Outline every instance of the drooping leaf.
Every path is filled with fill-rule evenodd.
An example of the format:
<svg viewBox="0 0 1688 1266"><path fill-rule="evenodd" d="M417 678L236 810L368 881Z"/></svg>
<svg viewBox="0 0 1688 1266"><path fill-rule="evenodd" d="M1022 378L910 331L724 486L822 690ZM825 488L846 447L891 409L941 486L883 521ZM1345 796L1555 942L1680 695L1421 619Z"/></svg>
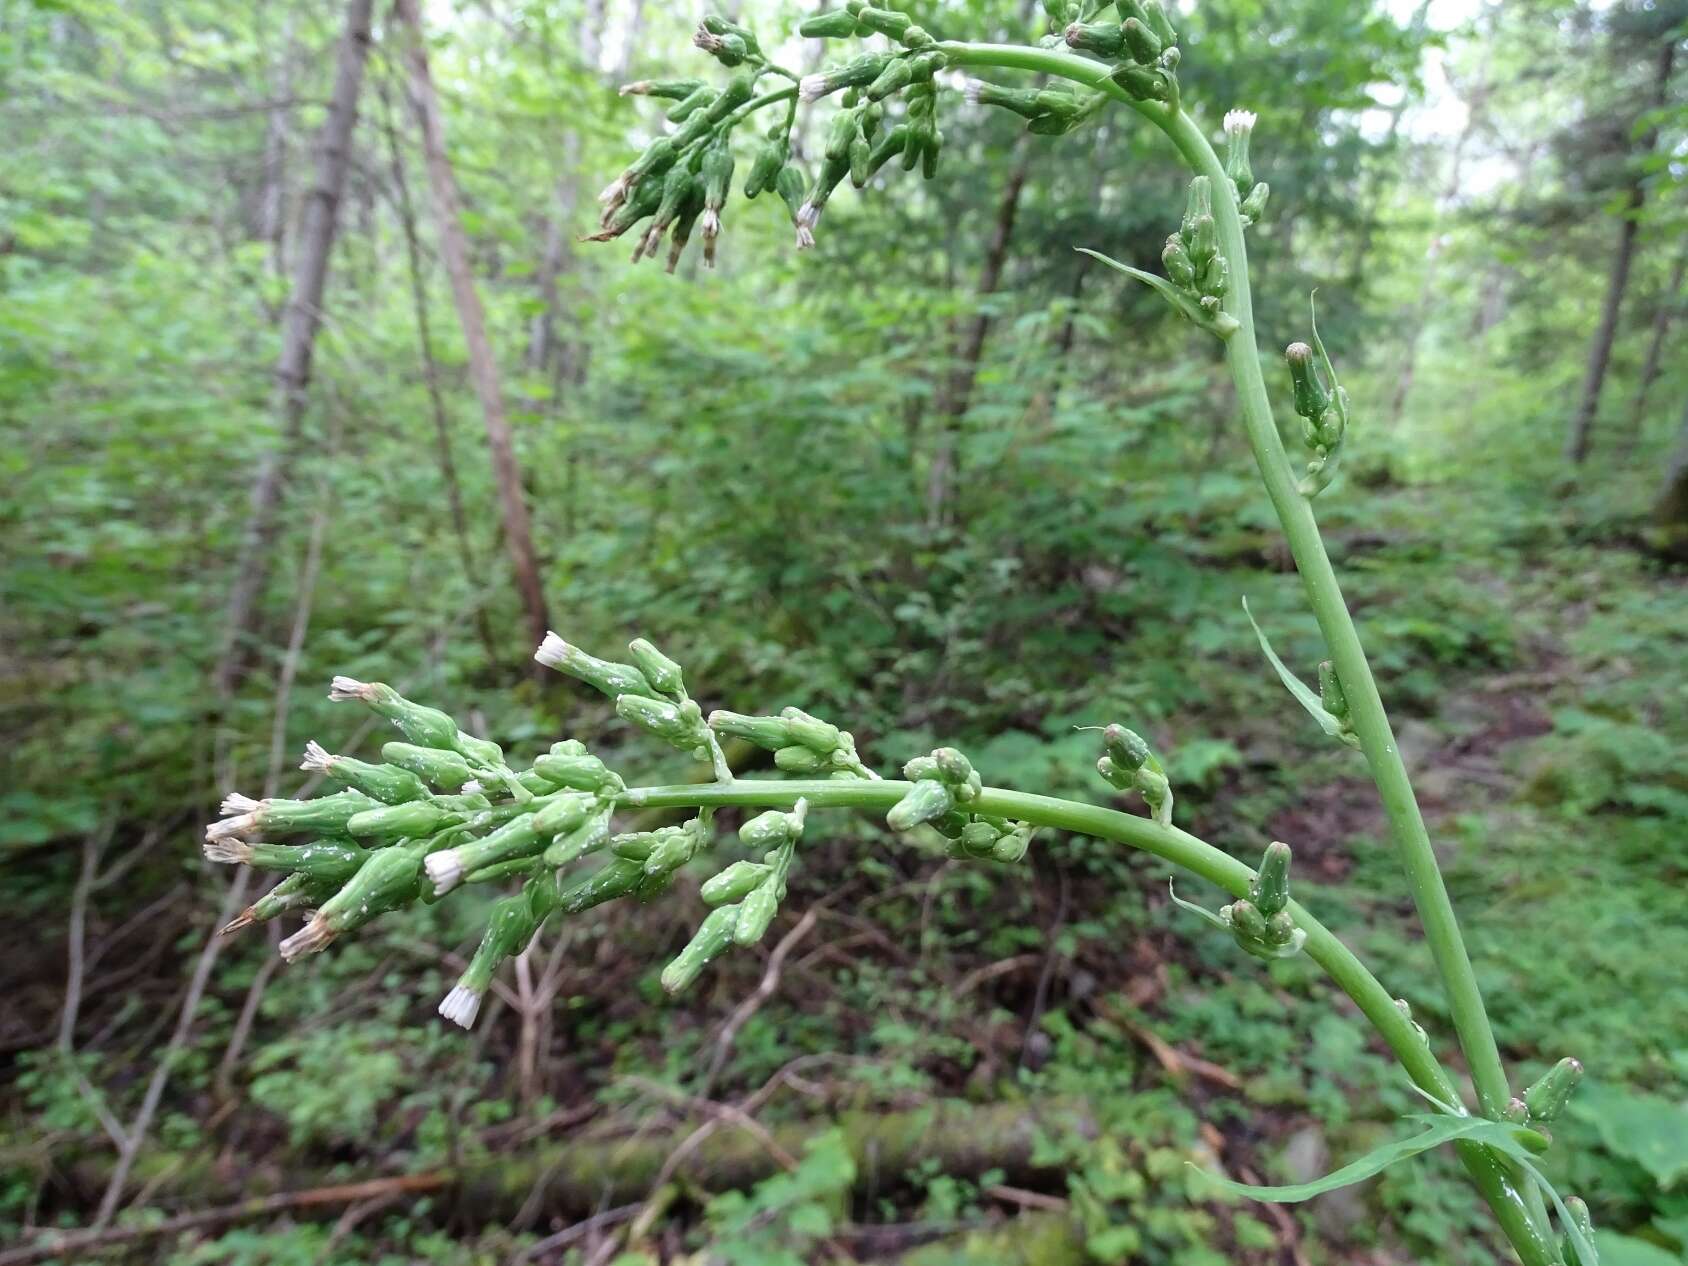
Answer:
<svg viewBox="0 0 1688 1266"><path fill-rule="evenodd" d="M1179 312L1193 323L1223 339L1229 338L1238 328L1238 322L1228 314L1222 312L1211 315L1204 311L1187 295L1172 285L1167 279L1122 263L1096 251L1080 247L1075 249L1151 287Z"/></svg>
<svg viewBox="0 0 1688 1266"><path fill-rule="evenodd" d="M1274 651L1266 635L1252 615L1246 598L1243 598L1243 608L1256 634L1261 648L1285 687L1328 735L1358 749L1360 740L1352 731L1345 728L1340 720L1326 711L1318 695L1294 675Z"/></svg>

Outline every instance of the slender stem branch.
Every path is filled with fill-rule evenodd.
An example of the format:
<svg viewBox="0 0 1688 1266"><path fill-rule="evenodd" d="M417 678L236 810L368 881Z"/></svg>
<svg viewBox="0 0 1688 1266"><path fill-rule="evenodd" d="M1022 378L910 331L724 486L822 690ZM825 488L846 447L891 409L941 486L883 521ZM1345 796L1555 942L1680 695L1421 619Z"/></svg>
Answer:
<svg viewBox="0 0 1688 1266"><path fill-rule="evenodd" d="M980 811L1129 846L1154 854L1242 898L1255 872L1217 848L1177 828L1102 807L1012 790L986 788L972 807ZM1296 925L1307 932L1306 952L1359 1007L1418 1086L1445 1102L1457 1101L1457 1091L1414 1025L1398 1008L1393 997L1352 952L1304 908L1292 902L1290 909ZM737 780L732 782L632 788L621 796L623 803L642 808L736 806L789 808L801 797L813 807L887 810L906 795L911 784L901 781L789 780Z"/></svg>

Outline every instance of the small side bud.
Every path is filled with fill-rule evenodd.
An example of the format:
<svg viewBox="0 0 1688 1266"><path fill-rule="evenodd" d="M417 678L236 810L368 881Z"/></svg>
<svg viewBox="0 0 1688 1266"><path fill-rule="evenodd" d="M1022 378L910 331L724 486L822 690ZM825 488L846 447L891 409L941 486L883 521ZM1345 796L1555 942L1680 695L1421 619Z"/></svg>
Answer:
<svg viewBox="0 0 1688 1266"><path fill-rule="evenodd" d="M1331 403L1329 393L1320 381L1315 364L1315 353L1311 346L1303 342L1294 342L1287 347L1284 354L1291 374L1294 390L1294 409L1297 414L1315 423L1324 416Z"/></svg>
<svg viewBox="0 0 1688 1266"><path fill-rule="evenodd" d="M1526 1089L1523 1096L1532 1120L1547 1122L1555 1119L1563 1110L1583 1076L1583 1067L1579 1060L1568 1057L1562 1059L1539 1080Z"/></svg>

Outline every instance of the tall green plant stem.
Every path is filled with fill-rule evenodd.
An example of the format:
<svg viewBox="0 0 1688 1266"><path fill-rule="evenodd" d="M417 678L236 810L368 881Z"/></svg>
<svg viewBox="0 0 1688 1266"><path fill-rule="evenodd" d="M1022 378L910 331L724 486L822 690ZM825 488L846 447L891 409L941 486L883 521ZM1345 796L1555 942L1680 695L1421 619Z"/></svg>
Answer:
<svg viewBox="0 0 1688 1266"><path fill-rule="evenodd" d="M1193 171L1210 177L1219 248L1229 263L1230 286L1223 307L1239 324L1226 343L1226 353L1254 457L1300 573L1308 599L1348 699L1351 720L1379 793L1422 925L1446 993L1453 1023L1484 1115L1497 1119L1511 1093L1477 981L1409 778L1370 667L1307 498L1302 496L1272 413L1255 336L1246 247L1235 191L1208 139L1188 116L1175 107L1134 99L1110 79L1106 66L1056 50L948 42L941 45L952 64L1012 68L1062 77L1101 90L1144 115L1164 131ZM1516 1249L1529 1266L1557 1260L1539 1197L1521 1201L1517 1184L1500 1158L1484 1152L1490 1164L1470 1166ZM1469 1166L1480 1149L1463 1149ZM1495 1190L1503 1179L1508 1192Z"/></svg>

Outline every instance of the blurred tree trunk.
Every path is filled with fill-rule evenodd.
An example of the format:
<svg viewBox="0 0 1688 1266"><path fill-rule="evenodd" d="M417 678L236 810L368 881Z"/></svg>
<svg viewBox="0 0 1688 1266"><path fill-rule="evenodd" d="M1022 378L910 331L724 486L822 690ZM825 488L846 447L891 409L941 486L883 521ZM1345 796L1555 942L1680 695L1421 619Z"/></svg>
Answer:
<svg viewBox="0 0 1688 1266"><path fill-rule="evenodd" d="M1688 273L1688 239L1685 239L1678 253L1654 318L1650 339L1631 412L1629 431L1625 440L1627 450L1632 447L1643 425L1647 398L1661 368L1662 353L1670 325L1677 311L1685 278Z"/></svg>
<svg viewBox="0 0 1688 1266"><path fill-rule="evenodd" d="M1688 562L1688 402L1685 402L1676 446L1668 464L1661 492L1655 504L1653 517L1659 532L1659 552L1676 561Z"/></svg>
<svg viewBox="0 0 1688 1266"><path fill-rule="evenodd" d="M505 537L528 626L530 645L537 645L547 631L548 619L531 533L529 516L492 350L487 337L484 313L470 268L466 237L462 229L460 196L446 150L443 119L428 66L423 29L415 0L395 0L394 11L409 32L408 48L412 85L412 101L422 134L424 154L436 211L441 249L468 350L470 376L481 405L501 506Z"/></svg>
<svg viewBox="0 0 1688 1266"><path fill-rule="evenodd" d="M1599 401L1610 359L1622 304L1633 261L1641 211L1645 200L1644 169L1639 159L1654 149L1657 128L1649 127L1634 146L1630 156L1633 172L1622 215L1617 246L1609 273L1602 313L1590 351L1579 403L1570 428L1565 451L1568 461L1579 465L1587 458ZM1675 40L1667 37L1658 54L1651 108L1663 107L1674 62Z"/></svg>
<svg viewBox="0 0 1688 1266"><path fill-rule="evenodd" d="M383 84L382 97L386 108L385 129L389 147L396 206L405 247L413 315L416 325L423 380L430 403L437 461L441 472L461 564L471 593L481 587L481 574L471 545L450 436L448 416L439 382L438 364L433 351L431 328L415 214L387 91ZM473 620L489 664L497 662L498 654L483 603L475 603Z"/></svg>
<svg viewBox="0 0 1688 1266"><path fill-rule="evenodd" d="M940 428L929 473L927 491L928 524L934 527L941 525L949 513L957 472L956 450L961 423L967 411L991 321L988 305L981 302L979 310L969 323L957 349L957 359L939 395L938 408ZM997 291L1029 170L1032 151L1022 133L1015 146L1015 159L1002 192L976 292L981 301Z"/></svg>
<svg viewBox="0 0 1688 1266"><path fill-rule="evenodd" d="M305 204L296 257L293 287L283 319L282 347L275 372L278 411L281 421L279 443L261 458L251 487L249 517L231 585L226 612L225 643L213 675L218 696L226 698L239 684L249 660L248 643L256 623L258 605L267 587L288 474L299 444L310 385L315 338L320 327L326 281L349 164L351 139L369 44L372 0L350 0L339 48L329 110L320 135L317 177Z"/></svg>

